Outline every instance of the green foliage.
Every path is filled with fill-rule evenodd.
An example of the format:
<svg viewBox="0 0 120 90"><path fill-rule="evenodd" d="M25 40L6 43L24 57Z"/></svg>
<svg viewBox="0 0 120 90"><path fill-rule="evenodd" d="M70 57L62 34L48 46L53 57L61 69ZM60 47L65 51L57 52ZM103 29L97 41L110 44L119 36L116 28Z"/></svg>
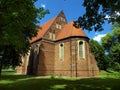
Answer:
<svg viewBox="0 0 120 90"><path fill-rule="evenodd" d="M109 54L112 59L116 62L120 63L120 43L117 43L110 48L110 53Z"/></svg>
<svg viewBox="0 0 120 90"><path fill-rule="evenodd" d="M102 70L107 70L107 69L109 66L109 59L107 55L105 53L103 48L98 42L94 40L90 40L90 47L91 51L95 57L96 61L97 59L98 67Z"/></svg>
<svg viewBox="0 0 120 90"><path fill-rule="evenodd" d="M106 36L107 37L102 37L102 45L106 51L107 52L109 52L109 50L113 43L112 44L113 39L111 33L107 33Z"/></svg>
<svg viewBox="0 0 120 90"><path fill-rule="evenodd" d="M118 71L120 72L120 63L116 62L115 62L112 67L113 70Z"/></svg>
<svg viewBox="0 0 120 90"><path fill-rule="evenodd" d="M116 71L120 71L120 29L119 24L115 24L113 29L112 33L105 34L107 35L103 37L102 40L102 45L100 45L97 41L91 40L90 39L90 44L91 50L95 57L98 63L99 68L103 70L106 70L111 69Z"/></svg>
<svg viewBox="0 0 120 90"><path fill-rule="evenodd" d="M40 19L44 18L45 14L49 14L50 13L49 10L44 10L44 8L42 6L39 10L38 8L38 18Z"/></svg>
<svg viewBox="0 0 120 90"><path fill-rule="evenodd" d="M52 78L50 79L55 79L55 76L53 72L50 76Z"/></svg>
<svg viewBox="0 0 120 90"><path fill-rule="evenodd" d="M115 70L119 71L120 57L120 28L119 23L118 25L114 25L114 27L112 33L108 33L107 35L102 38L102 46L103 46L105 51L106 51L108 55L111 60L111 67Z"/></svg>
<svg viewBox="0 0 120 90"><path fill-rule="evenodd" d="M120 78L120 73L112 70L108 69L108 71L104 71L102 70L100 71L100 75L97 77L106 78L117 78L115 79Z"/></svg>
<svg viewBox="0 0 120 90"><path fill-rule="evenodd" d="M116 22L120 23L120 15L116 14L120 12L120 0L84 0L83 5L85 7L86 11L84 15L80 16L76 22L80 25L81 28L91 31L94 29L95 31L99 31L103 30L102 26L105 22L107 20L108 22L112 22L112 23Z"/></svg>
<svg viewBox="0 0 120 90"><path fill-rule="evenodd" d="M27 53L30 48L30 44L29 41L32 37L36 36L37 32L37 23L46 15L44 14L48 14L49 12L48 10L44 10L44 8L36 8L34 5L34 3L38 0L0 0L0 55L1 53L3 57L2 60L4 65L12 65L14 66L19 64L20 62L20 60L19 60L21 56Z"/></svg>

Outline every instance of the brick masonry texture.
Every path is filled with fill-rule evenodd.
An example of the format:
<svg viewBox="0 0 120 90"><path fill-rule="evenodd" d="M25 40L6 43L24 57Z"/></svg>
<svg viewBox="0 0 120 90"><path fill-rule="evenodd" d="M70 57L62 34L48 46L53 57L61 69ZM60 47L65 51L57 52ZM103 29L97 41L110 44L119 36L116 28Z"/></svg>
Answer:
<svg viewBox="0 0 120 90"><path fill-rule="evenodd" d="M16 72L24 74L33 75L43 76L47 76L53 74L57 76L61 76L76 77L89 77L99 75L99 69L97 65L97 63L94 57L91 53L89 45L89 39L82 30L83 29L75 28L73 25L73 23L67 24L67 22L65 16L63 12L61 12L58 16L53 19L51 19L52 21L48 21L44 26L45 27L49 26L48 30L45 30L44 32L44 28L40 31L39 29L40 35L42 32L42 36L38 35L37 36L36 38L33 38L33 42L31 39L31 47L30 54L26 54L25 58L24 56L24 61L22 65L16 68ZM85 54L85 58L79 58L78 55L78 41L84 41ZM59 52L60 44L63 43L64 45L64 58L62 59L59 58ZM56 28L56 23L62 26L60 27L62 28ZM54 38L52 38L48 35L54 35ZM48 24L50 23L50 25L45 25ZM66 31L61 31L64 30Z"/></svg>

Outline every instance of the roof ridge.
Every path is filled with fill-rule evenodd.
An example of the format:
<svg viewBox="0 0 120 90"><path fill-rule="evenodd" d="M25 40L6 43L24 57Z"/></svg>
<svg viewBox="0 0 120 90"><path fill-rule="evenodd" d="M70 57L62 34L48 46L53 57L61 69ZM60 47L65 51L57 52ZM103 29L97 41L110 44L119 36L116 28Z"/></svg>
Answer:
<svg viewBox="0 0 120 90"><path fill-rule="evenodd" d="M52 25L56 19L57 17L56 15L55 17L50 20L54 19L49 27L46 31L43 36L47 33L49 29ZM48 23L50 21L49 19Z"/></svg>

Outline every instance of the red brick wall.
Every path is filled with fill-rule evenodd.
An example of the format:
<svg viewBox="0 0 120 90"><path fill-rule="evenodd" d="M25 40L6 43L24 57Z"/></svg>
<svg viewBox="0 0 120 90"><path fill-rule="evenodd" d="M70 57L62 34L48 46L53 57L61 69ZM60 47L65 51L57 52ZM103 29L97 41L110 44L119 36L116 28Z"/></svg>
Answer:
<svg viewBox="0 0 120 90"><path fill-rule="evenodd" d="M92 76L97 75L99 74L99 70L97 66L97 62L96 64L94 57L93 59L93 56L89 56L91 55L91 53L89 49L89 44L87 39L78 38L74 38L73 40L72 38L72 41L74 41L76 45L75 46L75 55L72 56L71 51L71 45L70 43L71 41L70 39L62 41L57 43L55 47L55 75L59 75L68 76L76 77L77 75L77 77L86 76ZM85 42L85 46L86 58L84 59L78 59L78 48L77 41L80 40L84 40ZM59 45L60 43L64 43L64 59L62 62L59 58ZM94 64L94 68L93 66Z"/></svg>
<svg viewBox="0 0 120 90"><path fill-rule="evenodd" d="M22 74L22 66L17 66L16 68L16 72Z"/></svg>
<svg viewBox="0 0 120 90"><path fill-rule="evenodd" d="M27 74L28 63L29 59L29 54L26 54L24 58L24 60L22 68L22 74Z"/></svg>
<svg viewBox="0 0 120 90"><path fill-rule="evenodd" d="M24 59L21 65L22 66L17 66L16 68L16 72L19 73L23 74L27 74L27 70L28 62L28 55L27 53L24 57Z"/></svg>
<svg viewBox="0 0 120 90"><path fill-rule="evenodd" d="M82 60L81 58L81 60L77 60L77 65L78 63L77 67L78 73L77 71L77 76L94 76L99 74L99 70L97 66L97 64L95 58L94 59L92 55L91 57L91 52L89 46L89 44L87 40L85 40L85 48L86 52L85 50L86 54L86 58ZM94 68L93 66L94 64Z"/></svg>
<svg viewBox="0 0 120 90"><path fill-rule="evenodd" d="M94 76L99 74L99 69L98 69L96 61L94 57L91 53L89 49L89 45L88 40L84 38L85 39L81 38L72 38L74 39L69 39L60 41L55 43L47 40L43 40L40 46L40 49L37 66L37 70L36 75L39 75L44 76L54 74L58 76L70 76L74 77L78 76L76 77L89 76ZM84 59L78 59L78 40L84 40L85 42L85 46L86 58ZM62 60L60 60L59 55L59 44L62 44L60 43L64 43L64 59ZM28 68L27 69L28 64L26 63L28 63L26 60L24 65L23 63L22 70L20 66L17 70L19 72L23 72L24 74L26 73ZM72 55L71 52L71 41L74 41L75 43L75 55Z"/></svg>
<svg viewBox="0 0 120 90"><path fill-rule="evenodd" d="M92 75L94 76L99 75L99 69L97 65L97 63L95 59L94 55L90 54L91 60L91 65Z"/></svg>
<svg viewBox="0 0 120 90"><path fill-rule="evenodd" d="M55 75L62 76L70 76L70 71L71 73L70 66L70 42L58 42L57 44L56 42L55 49ZM64 58L62 61L59 57L59 44L62 44L60 43L64 43Z"/></svg>
<svg viewBox="0 0 120 90"><path fill-rule="evenodd" d="M55 53L54 52L55 44L48 41L43 41L41 44L40 49L39 60L37 72L37 75L49 75L53 73L54 73L54 61Z"/></svg>

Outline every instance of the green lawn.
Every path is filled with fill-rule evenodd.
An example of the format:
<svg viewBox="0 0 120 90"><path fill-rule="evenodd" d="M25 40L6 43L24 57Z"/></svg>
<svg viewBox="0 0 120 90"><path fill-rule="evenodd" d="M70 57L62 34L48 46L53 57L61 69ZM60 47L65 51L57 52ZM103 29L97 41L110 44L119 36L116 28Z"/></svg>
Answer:
<svg viewBox="0 0 120 90"><path fill-rule="evenodd" d="M107 73L103 71L101 73L99 77L93 78L79 78L75 79L67 78L66 79L61 77L62 78L53 78L55 79L48 77L34 77L26 76L15 74L15 72L11 71L3 71L2 76L0 78L0 90L120 90L120 73L115 72Z"/></svg>

